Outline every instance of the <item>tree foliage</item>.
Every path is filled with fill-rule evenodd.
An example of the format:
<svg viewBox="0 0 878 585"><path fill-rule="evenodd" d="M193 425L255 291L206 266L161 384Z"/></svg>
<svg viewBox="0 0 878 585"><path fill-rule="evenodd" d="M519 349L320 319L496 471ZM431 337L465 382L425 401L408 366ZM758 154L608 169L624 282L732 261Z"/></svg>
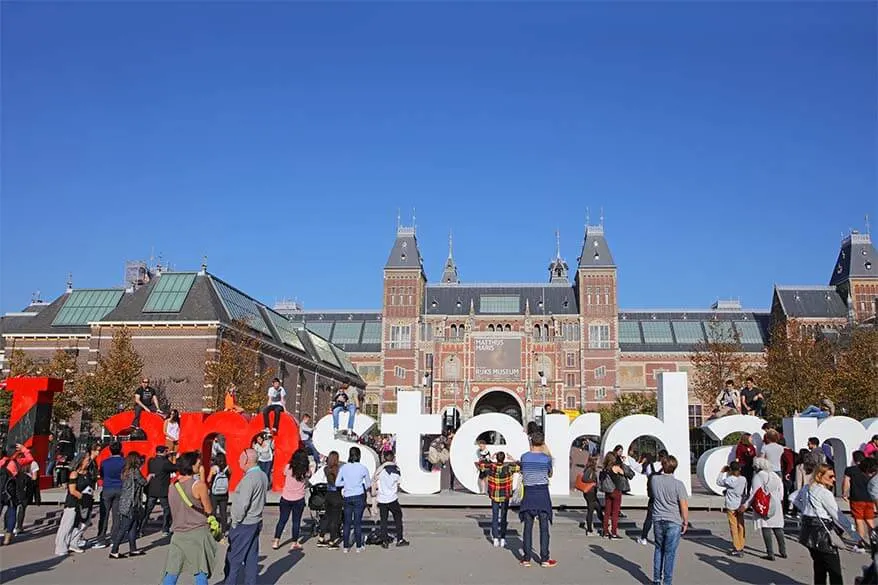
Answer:
<svg viewBox="0 0 878 585"><path fill-rule="evenodd" d="M247 411L256 412L261 408L265 399L265 391L275 374L274 369L264 366L261 351L261 342L256 338L245 333L249 328L244 321L235 321L223 334L219 349L214 360L207 362L205 366L205 381L212 386L211 391L214 411L222 408L225 392L234 384L237 389L237 403Z"/></svg>
<svg viewBox="0 0 878 585"><path fill-rule="evenodd" d="M878 414L878 331L874 327L843 330L838 340L815 337L812 332L793 320L786 324L780 323L773 329L770 343L766 350L766 370L760 382L766 390L769 409L773 417L790 416L810 405L819 405L822 398L828 398L836 404L836 414L841 414L841 409L845 409L848 415L861 420Z"/></svg>
<svg viewBox="0 0 878 585"><path fill-rule="evenodd" d="M753 358L745 353L738 334L733 328L724 326L719 322L711 322L708 328L708 340L698 344L690 356L693 372L690 388L703 405L713 405L718 393L724 386L726 380L733 379L740 387L740 382L747 376L755 373Z"/></svg>
<svg viewBox="0 0 878 585"><path fill-rule="evenodd" d="M134 349L129 330L123 326L114 333L109 351L100 357L94 373L80 376L76 381L82 400L82 406L88 410L92 421L102 421L117 413L120 408L130 408L133 400L133 394L141 375L144 361Z"/></svg>
<svg viewBox="0 0 878 585"><path fill-rule="evenodd" d="M52 416L54 422L70 420L82 407L82 401L76 381L78 370L75 355L59 347L55 352L52 358L43 371L44 375L64 380L64 391L55 395L53 403Z"/></svg>
<svg viewBox="0 0 878 585"><path fill-rule="evenodd" d="M657 412L657 402L655 394L651 392L637 392L633 393L626 393L619 396L615 402L607 406L603 406L597 410L601 418L601 427L603 433L612 423L621 418L635 414L646 414L655 416Z"/></svg>

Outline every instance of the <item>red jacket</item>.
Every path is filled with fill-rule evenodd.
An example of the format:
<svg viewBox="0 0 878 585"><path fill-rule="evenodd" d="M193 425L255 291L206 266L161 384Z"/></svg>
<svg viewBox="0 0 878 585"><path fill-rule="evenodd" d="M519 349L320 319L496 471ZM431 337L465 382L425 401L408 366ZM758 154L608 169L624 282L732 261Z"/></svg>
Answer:
<svg viewBox="0 0 878 585"><path fill-rule="evenodd" d="M795 469L795 455L794 451L788 448L785 448L781 457L781 465L782 473L785 479L790 479Z"/></svg>
<svg viewBox="0 0 878 585"><path fill-rule="evenodd" d="M22 450L13 457L3 457L0 461L0 467L1 469L4 465L12 477L16 477L20 469L28 469L34 459L29 449L22 447Z"/></svg>
<svg viewBox="0 0 878 585"><path fill-rule="evenodd" d="M756 448L752 445L744 445L739 443L736 448L735 455L736 461L740 464L742 468L753 468L753 461L756 455Z"/></svg>

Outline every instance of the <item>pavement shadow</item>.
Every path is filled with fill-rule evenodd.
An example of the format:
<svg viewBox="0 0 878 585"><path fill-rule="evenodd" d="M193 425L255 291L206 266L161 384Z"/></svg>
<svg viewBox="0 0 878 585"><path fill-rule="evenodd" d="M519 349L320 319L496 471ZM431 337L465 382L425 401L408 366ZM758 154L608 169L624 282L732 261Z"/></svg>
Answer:
<svg viewBox="0 0 878 585"><path fill-rule="evenodd" d="M738 582L758 585L762 585L770 583L776 585L805 585L792 579L786 574L762 566L734 560L730 557L720 556L714 556L702 553L696 553L696 557L701 561L725 573Z"/></svg>
<svg viewBox="0 0 878 585"><path fill-rule="evenodd" d="M283 555L265 568L259 575L257 579L258 583L267 585L280 583L283 576L306 556L302 551L293 551ZM288 578L285 582L289 582Z"/></svg>
<svg viewBox="0 0 878 585"><path fill-rule="evenodd" d="M465 517L476 522L478 528L481 530L484 537L488 542L492 542L492 520L490 515L469 514ZM511 508L507 517L507 531L506 535L507 541L520 535L519 530L512 528L512 524L517 518L517 512L514 517Z"/></svg>
<svg viewBox="0 0 878 585"><path fill-rule="evenodd" d="M646 585L651 585L652 581L638 564L627 559L621 555L607 550L599 545L590 545L591 552L603 559L613 566L625 571L637 582Z"/></svg>
<svg viewBox="0 0 878 585"><path fill-rule="evenodd" d="M53 556L43 560L28 564L14 567L0 571L0 583L8 583L18 578L51 570L67 558L66 556Z"/></svg>

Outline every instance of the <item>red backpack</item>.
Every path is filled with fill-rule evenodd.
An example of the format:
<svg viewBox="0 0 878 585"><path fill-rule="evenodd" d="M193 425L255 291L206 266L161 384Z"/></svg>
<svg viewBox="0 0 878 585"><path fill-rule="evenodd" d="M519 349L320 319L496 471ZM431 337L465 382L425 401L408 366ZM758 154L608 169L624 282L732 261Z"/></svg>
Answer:
<svg viewBox="0 0 878 585"><path fill-rule="evenodd" d="M755 493L752 502L752 507L755 513L762 518L766 518L770 515L771 501L771 494L762 487L760 487Z"/></svg>

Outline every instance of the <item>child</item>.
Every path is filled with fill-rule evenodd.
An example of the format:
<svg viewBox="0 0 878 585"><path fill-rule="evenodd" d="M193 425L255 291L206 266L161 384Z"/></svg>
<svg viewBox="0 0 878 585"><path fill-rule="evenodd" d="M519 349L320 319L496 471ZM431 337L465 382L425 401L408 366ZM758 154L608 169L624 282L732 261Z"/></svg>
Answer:
<svg viewBox="0 0 878 585"><path fill-rule="evenodd" d="M490 453L487 448L486 440L479 439L478 443L477 458L478 464L490 462ZM480 493L486 493L486 478L488 473L486 469L480 466L479 476L478 474Z"/></svg>
<svg viewBox="0 0 878 585"><path fill-rule="evenodd" d="M389 512L393 514L395 526L396 546L401 547L410 545L403 537L403 530L402 511L398 499L398 491L400 479L400 471L395 462L395 458L393 452L385 452L383 456L384 463L382 469L378 472L376 481L378 506L380 513L380 528L381 544L384 549L389 548L388 527Z"/></svg>
<svg viewBox="0 0 878 585"><path fill-rule="evenodd" d="M732 544L731 556L742 557L745 543L745 536L744 513L741 509L744 494L747 488L747 479L741 476L741 464L737 461L733 461L727 466L723 467L717 479L717 485L725 489L724 493L725 497L724 506L726 510L730 528Z"/></svg>

